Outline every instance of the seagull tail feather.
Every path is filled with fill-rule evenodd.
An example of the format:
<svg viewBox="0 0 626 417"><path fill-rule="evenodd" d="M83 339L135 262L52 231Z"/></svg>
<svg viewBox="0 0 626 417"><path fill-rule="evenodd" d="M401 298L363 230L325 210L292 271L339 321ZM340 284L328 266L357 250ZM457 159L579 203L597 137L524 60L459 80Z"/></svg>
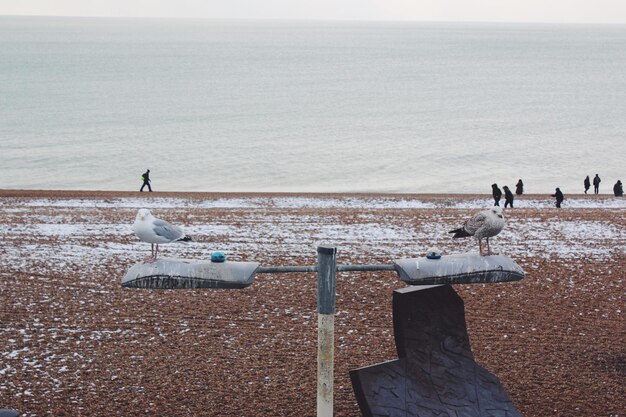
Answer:
<svg viewBox="0 0 626 417"><path fill-rule="evenodd" d="M458 228L447 233L455 233L453 237L454 238L458 238L469 237L471 236L467 231L462 228Z"/></svg>
<svg viewBox="0 0 626 417"><path fill-rule="evenodd" d="M181 238L176 240L177 241L185 241L183 242L190 241L195 241L189 236L185 236Z"/></svg>

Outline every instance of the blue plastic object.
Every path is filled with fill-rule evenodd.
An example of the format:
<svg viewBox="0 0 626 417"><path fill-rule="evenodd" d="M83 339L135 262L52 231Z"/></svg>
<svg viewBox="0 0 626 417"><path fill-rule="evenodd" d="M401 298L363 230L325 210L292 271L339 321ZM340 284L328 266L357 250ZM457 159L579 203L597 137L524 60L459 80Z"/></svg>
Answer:
<svg viewBox="0 0 626 417"><path fill-rule="evenodd" d="M216 262L218 263L225 262L226 258L226 256L221 252L213 252L211 256L211 262Z"/></svg>

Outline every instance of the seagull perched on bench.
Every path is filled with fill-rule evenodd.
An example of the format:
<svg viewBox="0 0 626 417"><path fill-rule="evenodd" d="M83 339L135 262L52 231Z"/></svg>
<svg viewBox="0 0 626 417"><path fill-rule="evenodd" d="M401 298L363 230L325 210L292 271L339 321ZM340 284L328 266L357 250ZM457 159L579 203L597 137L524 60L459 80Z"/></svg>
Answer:
<svg viewBox="0 0 626 417"><path fill-rule="evenodd" d="M132 227L136 235L140 240L151 244L151 256L145 259L145 262L153 263L157 260L158 244L167 243L178 241L192 241L193 239L185 234L181 227L169 223L154 217L148 209L140 209L137 214L135 221Z"/></svg>
<svg viewBox="0 0 626 417"><path fill-rule="evenodd" d="M498 206L489 209L476 214L465 222L463 226L449 232L454 234L453 238L461 238L473 236L478 240L479 248L479 252L481 256L491 255L495 254L490 249L489 242L489 238L498 235L503 228L505 224L502 208ZM483 253L482 239L486 239L487 253Z"/></svg>

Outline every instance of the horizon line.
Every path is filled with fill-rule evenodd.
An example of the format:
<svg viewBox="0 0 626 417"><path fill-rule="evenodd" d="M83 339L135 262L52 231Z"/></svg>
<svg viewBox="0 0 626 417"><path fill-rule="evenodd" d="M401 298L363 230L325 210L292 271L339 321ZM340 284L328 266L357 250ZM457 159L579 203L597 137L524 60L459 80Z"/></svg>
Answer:
<svg viewBox="0 0 626 417"><path fill-rule="evenodd" d="M212 21L242 21L257 22L261 21L272 22L334 22L339 23L343 22L348 23L425 23L440 24L444 23L459 24L526 24L549 25L583 25L622 26L626 25L626 21L622 22L573 21L549 21L527 20L513 21L515 20L431 20L393 19L367 19L357 18L353 19L345 18L308 18L264 17L255 18L249 17L202 17L180 16L122 16L100 15L80 15L26 14L0 14L0 17L15 17L20 18L24 17L45 18L74 18L97 19L126 19L149 20L192 20L199 21L203 20Z"/></svg>

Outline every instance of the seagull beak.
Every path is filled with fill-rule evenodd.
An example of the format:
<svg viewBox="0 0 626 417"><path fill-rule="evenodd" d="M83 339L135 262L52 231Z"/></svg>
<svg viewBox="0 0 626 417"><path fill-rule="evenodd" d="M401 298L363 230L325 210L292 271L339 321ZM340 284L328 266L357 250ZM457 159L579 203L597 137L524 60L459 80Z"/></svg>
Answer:
<svg viewBox="0 0 626 417"><path fill-rule="evenodd" d="M498 215L499 218L503 218L503 215L499 214Z"/></svg>
<svg viewBox="0 0 626 417"><path fill-rule="evenodd" d="M140 218L142 221L145 220L145 216L143 215L141 215Z"/></svg>

